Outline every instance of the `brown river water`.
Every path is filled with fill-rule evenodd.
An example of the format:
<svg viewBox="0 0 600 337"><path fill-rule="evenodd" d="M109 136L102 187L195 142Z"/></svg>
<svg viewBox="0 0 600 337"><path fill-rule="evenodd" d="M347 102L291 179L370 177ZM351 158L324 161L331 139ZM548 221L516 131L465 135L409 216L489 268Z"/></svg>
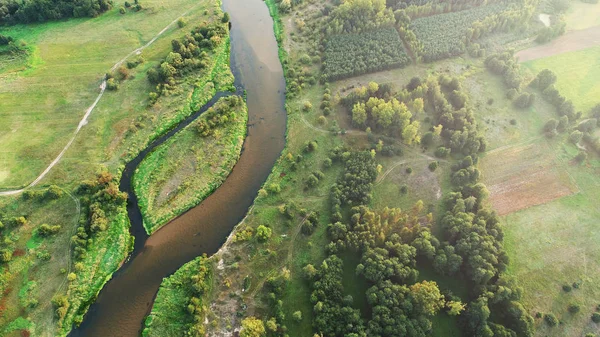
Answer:
<svg viewBox="0 0 600 337"><path fill-rule="evenodd" d="M286 114L284 107L285 84L276 41L273 31L273 23L266 6L262 0L223 0L223 8L231 15L231 64L239 94L241 85L246 90L249 113L248 134L239 161L223 185L199 205L177 218L149 237L143 231L136 198L131 193L131 173L147 153L177 131L180 126L154 143L135 160L128 164L121 181L121 189L131 194L128 210L132 226L132 233L136 238L136 245L131 257L104 287L86 315L81 326L73 331L69 336L140 336L144 317L149 313L156 294L163 278L173 273L185 263L204 253L211 255L218 251L233 228L245 215L284 147L285 142Z"/></svg>

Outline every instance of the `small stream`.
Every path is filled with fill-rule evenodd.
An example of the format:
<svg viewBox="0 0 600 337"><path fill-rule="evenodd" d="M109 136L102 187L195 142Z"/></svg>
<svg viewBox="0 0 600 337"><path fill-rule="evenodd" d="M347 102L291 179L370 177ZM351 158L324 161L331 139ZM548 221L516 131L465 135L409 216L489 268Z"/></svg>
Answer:
<svg viewBox="0 0 600 337"><path fill-rule="evenodd" d="M132 186L132 177L135 170L148 153L193 121L221 98L234 93L220 92L200 110L151 144L126 166L120 184L120 190L129 193L127 209L131 224L131 233L135 238L135 248L130 258L104 287L86 315L80 327L72 331L71 336L139 336L146 316L150 311L155 297L163 278L172 274L184 264L205 253L211 255L218 251L235 225L243 219L262 185L270 173L285 144L286 114L284 107L285 97L285 83L273 29L273 23L266 6L262 0L223 0L223 9L230 14L231 25L231 68L235 77L236 94L241 95L246 90L249 116L248 131L239 161L223 185L199 205L191 209L150 236L144 231L141 215Z"/></svg>

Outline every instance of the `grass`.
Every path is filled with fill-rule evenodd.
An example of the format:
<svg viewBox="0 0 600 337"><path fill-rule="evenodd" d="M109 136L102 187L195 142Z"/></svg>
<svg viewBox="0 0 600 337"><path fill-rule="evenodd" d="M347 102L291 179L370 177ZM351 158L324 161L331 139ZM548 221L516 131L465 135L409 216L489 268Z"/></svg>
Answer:
<svg viewBox="0 0 600 337"><path fill-rule="evenodd" d="M583 112L585 116L596 104L600 103L600 84L597 79L600 78L600 46L598 46L578 51L570 52L540 59L523 63L528 68L535 74L544 69L549 69L556 73L558 79L556 85L557 89L568 99L572 100L577 110Z"/></svg>
<svg viewBox="0 0 600 337"><path fill-rule="evenodd" d="M567 30L581 30L592 27L600 25L600 3L594 4L585 3L582 1L574 1L570 3L570 8L566 16Z"/></svg>
<svg viewBox="0 0 600 337"><path fill-rule="evenodd" d="M131 77L122 83L118 91L105 93L70 149L41 184L56 184L70 191L83 180L92 180L100 169L107 168L118 177L124 161L132 158L155 137L191 113L202 97L194 96L194 88L201 75L185 77L171 94L162 98L152 107L148 107L148 94L152 89L146 78L146 71L160 63L171 49L171 40L181 38L196 25L220 19L221 13L219 1L198 2L189 0L159 1L149 0L144 3L146 10L121 16L117 8L95 19L79 19L34 25L5 27L0 32L26 41L32 52L15 71L3 71L0 75L0 114L5 122L0 128L3 150L1 154L0 187L23 186L39 174L64 146L86 109L95 99L102 76L117 61L147 42L171 22L187 11L186 19L193 23L179 29L175 24L141 54L147 61L131 71ZM70 239L79 219L74 219L76 207L72 198L64 197L55 202L40 202L32 204L17 197L2 197L0 203L8 205L10 212L28 214L27 221L36 226L42 223L63 225L57 237L42 240L33 234L33 227L19 235L17 245L28 248L25 255L14 259L1 277L0 286L12 291L0 292L0 304L6 303L8 309L0 317L0 332L20 317L31 320L30 332L34 335L66 335L74 322L78 322L103 285L124 260L131 246L126 211L122 209L110 219L110 229L95 237L76 280L68 283L62 269L69 271ZM36 280L38 285L34 293L40 304L33 310L21 310L18 293L30 280ZM63 325L58 329L50 299L56 294L66 294L69 298L69 306ZM226 86L229 74L217 69L213 80ZM35 254L39 251L48 251L53 259L41 264ZM203 92L204 86L199 86L196 95Z"/></svg>
<svg viewBox="0 0 600 337"><path fill-rule="evenodd" d="M60 199L51 201L38 199L30 200L24 200L19 197L13 197L0 199L0 213L5 224L13 217L24 216L28 220L26 225L12 230L10 236L6 228L2 233L11 239L14 251L12 261L5 267L0 275L0 335L9 335L8 331L16 327L21 327L22 321L29 321L29 326L25 328L36 335L56 335L55 322L52 307L49 303L50 299L56 294L66 290L66 274L61 273L61 269L69 270L71 263L70 249L69 245L73 229L79 218L77 204L66 192ZM63 226L57 235L46 238L42 238L36 234L36 228L43 223ZM41 252L49 253L52 259L48 261L41 261L36 255ZM28 300L37 300L39 304L33 308L28 306ZM34 281L36 286L32 287Z"/></svg>
<svg viewBox="0 0 600 337"><path fill-rule="evenodd" d="M524 290L524 304L534 312L553 313L565 323L556 328L550 329L541 324L537 335L568 336L579 336L586 332L597 332L597 328L588 319L600 301L600 288L598 284L600 277L600 250L597 243L600 238L600 233L597 229L597 220L600 216L596 203L600 196L599 159L590 157L589 162L581 166L571 164L570 160L577 153L574 147L556 143L553 149L565 167L581 188L580 193L558 199L546 204L508 215L503 220L506 227L506 235L505 244L512 261L508 272L517 277ZM580 303L582 308L581 313L573 316L566 311L570 303ZM563 285L581 281L581 288L568 293L561 289Z"/></svg>
<svg viewBox="0 0 600 337"><path fill-rule="evenodd" d="M144 220L144 225L148 233L152 233L172 219L199 203L223 183L233 168L239 157L246 134L248 114L247 108L244 104L236 109L236 119L215 130L215 134L207 137L200 137L196 130L197 122L191 124L179 132L145 158L136 171L134 178L134 186Z"/></svg>
<svg viewBox="0 0 600 337"><path fill-rule="evenodd" d="M191 0L177 0L168 2L149 0L144 5L146 9L138 13L119 14L117 7L101 16L91 19L80 19L23 26L19 25L0 29L0 33L25 41L33 50L29 57L27 69L7 76L0 76L0 114L4 121L0 129L4 149L0 155L4 173L0 186L5 188L22 186L31 182L60 151L72 134L88 106L95 100L102 76L119 60L148 41L177 17L196 5ZM161 44L165 51L169 40ZM150 61L153 56L144 54Z"/></svg>

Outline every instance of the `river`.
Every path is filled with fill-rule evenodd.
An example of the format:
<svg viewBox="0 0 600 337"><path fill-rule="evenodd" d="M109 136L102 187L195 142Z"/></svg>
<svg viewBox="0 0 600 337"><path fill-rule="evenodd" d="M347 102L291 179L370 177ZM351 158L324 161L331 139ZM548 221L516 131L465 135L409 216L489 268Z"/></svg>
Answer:
<svg viewBox="0 0 600 337"><path fill-rule="evenodd" d="M223 185L201 203L148 237L143 230L137 201L131 187L131 174L146 154L173 134L174 130L151 145L127 166L121 181L121 189L129 194L128 211L132 225L131 233L136 237L135 247L130 259L118 270L104 287L86 315L81 326L73 331L69 336L112 336L140 336L144 317L149 313L162 279L173 273L185 263L204 253L211 255L218 251L233 228L245 215L284 147L286 126L285 97L285 83L273 29L273 23L266 6L262 0L223 0L223 9L230 14L231 25L231 66L236 78L236 86L246 89L249 114L248 136L245 141L240 159ZM193 117L184 122L181 127L192 121Z"/></svg>

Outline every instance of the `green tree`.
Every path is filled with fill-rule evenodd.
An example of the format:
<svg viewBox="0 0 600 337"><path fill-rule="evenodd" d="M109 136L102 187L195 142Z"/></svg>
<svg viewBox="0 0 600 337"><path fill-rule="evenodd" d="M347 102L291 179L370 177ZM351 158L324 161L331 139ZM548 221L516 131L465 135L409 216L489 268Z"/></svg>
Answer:
<svg viewBox="0 0 600 337"><path fill-rule="evenodd" d="M259 242L266 242L271 237L272 233L272 229L263 225L259 225L257 228L256 233L255 235Z"/></svg>
<svg viewBox="0 0 600 337"><path fill-rule="evenodd" d="M266 332L264 324L262 321L254 317L248 317L241 321L241 328L239 336L242 337L266 337Z"/></svg>
<svg viewBox="0 0 600 337"><path fill-rule="evenodd" d="M431 316L435 315L440 309L444 307L445 303L443 295L441 294L436 282L432 281L426 281L426 280L410 286L411 296L419 306L419 310L426 315Z"/></svg>

